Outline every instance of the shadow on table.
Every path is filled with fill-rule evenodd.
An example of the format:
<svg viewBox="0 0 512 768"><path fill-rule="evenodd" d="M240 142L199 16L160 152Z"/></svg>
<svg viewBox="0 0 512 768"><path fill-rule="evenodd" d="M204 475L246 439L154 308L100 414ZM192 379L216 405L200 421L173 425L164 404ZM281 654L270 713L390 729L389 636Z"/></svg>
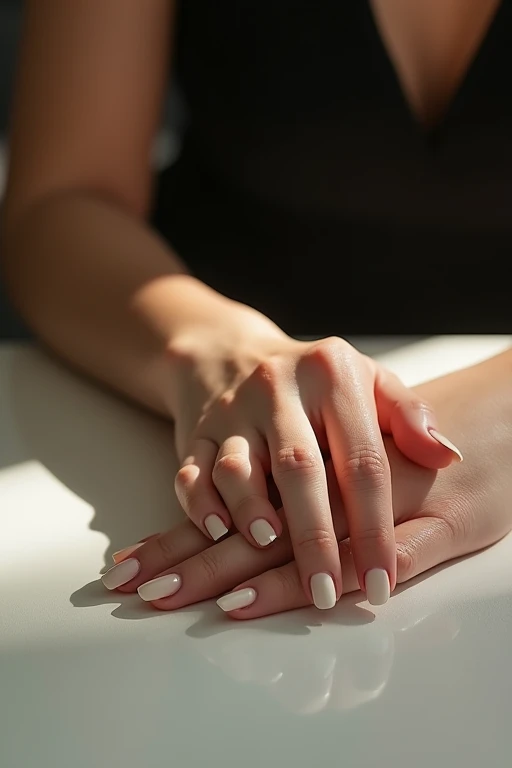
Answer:
<svg viewBox="0 0 512 768"><path fill-rule="evenodd" d="M173 492L173 479L177 469L171 425L132 406L88 383L31 346L12 348L10 363L0 374L5 377L11 408L7 417L14 422L13 431L16 438L7 448L9 455L1 457L3 466L33 461L40 463L60 482L95 510L89 527L106 535L110 541L104 555L106 564L110 564L113 552L159 530L165 530L184 517Z"/></svg>
<svg viewBox="0 0 512 768"><path fill-rule="evenodd" d="M89 527L108 536L109 544L104 554L106 565L110 565L112 552L154 532L167 529L183 517L174 495L173 480L177 467L173 446L173 433L170 425L92 386L31 346L13 348L10 364L2 374L8 376L7 384L16 440L2 464L11 465L34 461L40 463L61 483L95 510ZM356 605L358 596L345 597L339 607L326 618L313 609L295 612L293 621L272 617L257 622L269 632L308 634L310 626L335 622L343 625L366 624L375 618L371 612ZM163 616L134 595L107 592L98 578L84 585L70 596L71 604L81 608L102 605L113 605L112 616L125 620L156 619ZM187 632L197 638L216 634L234 626L233 621L222 615L212 602L201 604L201 618ZM197 606L181 610L197 612Z"/></svg>
<svg viewBox="0 0 512 768"><path fill-rule="evenodd" d="M301 635L310 634L310 627L325 625L360 626L374 622L375 615L368 609L357 604L364 599L360 592L345 595L336 608L328 613L321 613L312 607L293 611L293 621L289 612L285 617L278 615L250 621L251 626L257 625L259 629L272 633ZM74 606L83 608L109 604L114 606L111 615L119 619L132 620L156 619L164 615L141 601L136 595L127 595L119 593L107 593L100 580L96 579L85 585L71 595L70 600ZM199 607L201 611L201 618L188 628L186 635L197 639L211 637L230 630L237 626L243 626L243 622L237 622L221 613L212 600L180 609L174 613L197 613Z"/></svg>
<svg viewBox="0 0 512 768"><path fill-rule="evenodd" d="M14 421L15 440L2 460L3 466L32 461L39 462L60 482L95 510L89 528L105 535L110 542L104 554L106 564L110 565L112 552L151 533L169 528L183 517L173 491L173 480L177 467L173 444L172 427L165 421L152 416L92 386L32 347L12 349L11 363L0 375L9 377L7 383L11 408L8 417ZM373 621L374 613L356 604L362 600L360 592L343 598L337 609L326 616L312 609L295 612L293 622L275 617L259 620L270 631L307 634L310 626L328 623L359 625ZM75 607L113 604L112 616L132 620L155 618L162 615L140 601L139 596L107 593L98 579L84 585L69 597ZM233 620L220 616L216 606L205 607L202 618L188 629L188 634L197 638L209 636L233 627Z"/></svg>

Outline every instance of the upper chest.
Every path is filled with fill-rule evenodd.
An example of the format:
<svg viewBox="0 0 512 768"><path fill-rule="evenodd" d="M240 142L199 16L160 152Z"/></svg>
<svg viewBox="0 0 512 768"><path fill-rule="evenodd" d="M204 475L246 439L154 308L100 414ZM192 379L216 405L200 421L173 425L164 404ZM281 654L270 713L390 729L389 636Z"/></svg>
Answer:
<svg viewBox="0 0 512 768"><path fill-rule="evenodd" d="M375 19L375 23L411 110L419 121L427 126L440 121L464 79L473 60L484 41L502 0L407 0L369 0Z"/></svg>
<svg viewBox="0 0 512 768"><path fill-rule="evenodd" d="M278 0L223 0L222 4L204 0L189 0L181 3L176 70L186 100L202 115L208 113L208 125L225 122L227 113L236 121L237 129L268 125L272 136L278 126L292 123L305 133L314 125L325 126L325 115L336 116L347 130L376 106L381 124L404 115L404 102L419 122L430 128L441 125L464 84L474 103L495 104L497 112L509 109L510 97L503 83L512 67L512 0L334 0ZM474 60L485 45L479 64Z"/></svg>

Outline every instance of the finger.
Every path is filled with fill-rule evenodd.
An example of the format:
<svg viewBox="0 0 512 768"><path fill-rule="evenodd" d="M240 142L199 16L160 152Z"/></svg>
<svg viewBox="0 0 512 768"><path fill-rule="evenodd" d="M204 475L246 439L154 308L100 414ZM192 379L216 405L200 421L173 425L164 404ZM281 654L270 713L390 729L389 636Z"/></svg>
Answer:
<svg viewBox="0 0 512 768"><path fill-rule="evenodd" d="M465 537L458 537L455 533L453 526L445 519L430 517L424 517L409 520L400 524L396 529L397 553L397 582L403 583L426 571L440 564L460 556L471 550L471 547L464 547Z"/></svg>
<svg viewBox="0 0 512 768"><path fill-rule="evenodd" d="M291 398L279 398L271 422L266 424L266 433L271 456L272 474L280 494L293 548L305 594L319 608L331 608L340 596L342 588L340 562L330 506L325 467L316 436L298 397Z"/></svg>
<svg viewBox="0 0 512 768"><path fill-rule="evenodd" d="M159 534L152 534L152 535L145 537L135 544L128 546L113 553L112 556L114 563L120 562L128 557L145 543Z"/></svg>
<svg viewBox="0 0 512 768"><path fill-rule="evenodd" d="M303 607L308 603L303 591L296 563L292 562L239 584L234 591L217 601L220 607L233 618L241 620L256 618ZM444 519L428 517L409 520L397 526L396 531L397 561L397 582L403 583L440 564L465 554L468 548L464 548L463 537L457 545L452 529ZM350 542L347 538L339 544L339 549L345 594L359 588L358 579Z"/></svg>
<svg viewBox="0 0 512 768"><path fill-rule="evenodd" d="M132 555L136 550L142 546L144 542L141 542L136 544L129 546L117 551L112 554L112 561L116 564L126 559Z"/></svg>
<svg viewBox="0 0 512 768"><path fill-rule="evenodd" d="M226 505L235 526L247 539L251 544L264 547L272 543L282 531L281 523L274 508L268 498L266 477L260 460L248 439L241 436L233 436L224 442L219 451L213 470L213 482Z"/></svg>
<svg viewBox="0 0 512 768"><path fill-rule="evenodd" d="M253 546L239 533L181 562L171 569L167 570L148 582L141 585L138 590L140 597L161 610L172 610L217 596L231 589L241 581L285 562L292 556L291 544L287 536L280 537L271 548L259 549Z"/></svg>
<svg viewBox="0 0 512 768"><path fill-rule="evenodd" d="M375 386L374 391L381 431L392 435L399 450L409 459L422 466L432 469L444 468L455 462L462 462L462 454L454 444L440 433L436 416L431 406L411 389L405 386L395 374L380 366L375 366Z"/></svg>
<svg viewBox="0 0 512 768"><path fill-rule="evenodd" d="M296 562L294 561L267 571L238 585L235 590L219 599L216 603L233 618L243 620L261 617L291 610L307 606L310 602L304 592L301 578ZM339 544L339 556L341 563L344 590L344 594L359 588L354 562L349 542L345 540Z"/></svg>
<svg viewBox="0 0 512 768"><path fill-rule="evenodd" d="M218 450L218 446L214 442L207 439L199 439L194 443L191 455L184 462L177 474L175 480L175 486L176 494L187 516L210 538L215 541L226 535L231 524L231 520L228 512L213 483L212 474Z"/></svg>
<svg viewBox="0 0 512 768"><path fill-rule="evenodd" d="M380 604L387 601L396 584L396 556L390 467L378 421L373 392L373 381L369 370L363 368L357 363L341 358L342 369L335 363L330 372L330 384L328 394L323 399L322 411L330 452L343 499L360 585L372 604Z"/></svg>
<svg viewBox="0 0 512 768"><path fill-rule="evenodd" d="M119 551L116 563L120 564L125 560L130 560L129 564L120 568L112 567L103 577L104 584L110 589L118 589L122 592L133 592L142 584L154 578L174 565L186 560L214 545L210 538L206 538L191 521L187 520L164 534L154 534L132 546ZM341 500L331 461L326 466L327 475L330 479L329 490L331 501L336 512L335 520L336 534L340 539L346 537L348 530L342 508ZM283 537L282 563L291 557L292 553L289 537L285 530ZM279 509L279 515L283 517L283 510Z"/></svg>
<svg viewBox="0 0 512 768"><path fill-rule="evenodd" d="M159 573L175 564L187 559L213 545L212 539L208 538L190 521L186 520L168 532L151 537L143 544L135 545L136 549L131 552L128 557L121 558L113 567L102 576L102 580L107 589L118 589L123 592L134 592L140 584L152 578Z"/></svg>

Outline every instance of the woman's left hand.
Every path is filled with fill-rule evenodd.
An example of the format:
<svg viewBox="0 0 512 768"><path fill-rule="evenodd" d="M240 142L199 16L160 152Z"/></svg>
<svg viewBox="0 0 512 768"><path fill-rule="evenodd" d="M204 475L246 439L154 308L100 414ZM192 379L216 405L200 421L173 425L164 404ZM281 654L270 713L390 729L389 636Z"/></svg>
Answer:
<svg viewBox="0 0 512 768"><path fill-rule="evenodd" d="M443 429L454 436L464 453L465 460L439 473L415 465L403 456L389 438L386 447L391 465L397 553L398 582L403 582L441 563L483 548L497 541L512 529L512 472L512 355L510 351L482 364L433 381L415 389L433 404ZM133 577L119 589L123 592L132 592L138 588L141 597L159 609L171 610L228 592L218 602L235 619L249 619L304 606L307 602L300 580L288 537L283 536L271 550L256 550L239 533L215 545L188 521L168 533L153 537L135 550L121 553L116 557L126 571L133 571ZM332 505L342 564L344 593L358 589L358 582L351 551L346 521L336 482L331 482ZM116 581L106 577L107 585Z"/></svg>

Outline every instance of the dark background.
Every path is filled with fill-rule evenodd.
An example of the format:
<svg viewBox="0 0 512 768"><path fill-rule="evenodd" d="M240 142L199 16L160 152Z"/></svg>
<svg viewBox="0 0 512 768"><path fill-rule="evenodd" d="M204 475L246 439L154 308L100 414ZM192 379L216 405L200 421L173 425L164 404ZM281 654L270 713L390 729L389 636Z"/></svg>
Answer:
<svg viewBox="0 0 512 768"><path fill-rule="evenodd" d="M2 195L5 178L5 147L11 89L14 71L17 45L20 30L22 7L22 0L0 0L0 199ZM8 305L0 280L0 338L21 338L26 337L27 333Z"/></svg>
<svg viewBox="0 0 512 768"><path fill-rule="evenodd" d="M0 0L0 132L4 135L7 121L9 97L15 60L15 52L20 28L22 1L18 0Z"/></svg>

